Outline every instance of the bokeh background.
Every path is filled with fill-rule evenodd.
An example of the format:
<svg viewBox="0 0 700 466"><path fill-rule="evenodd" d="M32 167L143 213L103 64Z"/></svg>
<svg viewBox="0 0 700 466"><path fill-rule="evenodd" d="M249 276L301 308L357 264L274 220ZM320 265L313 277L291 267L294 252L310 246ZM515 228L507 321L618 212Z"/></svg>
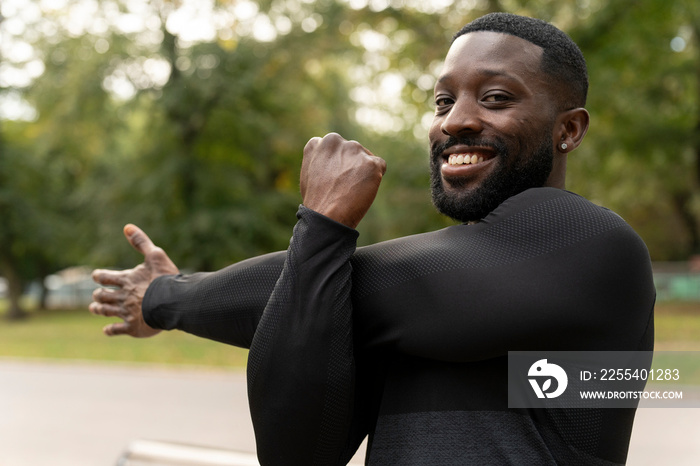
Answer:
<svg viewBox="0 0 700 466"><path fill-rule="evenodd" d="M116 361L192 367L243 368L247 352L174 332L143 341L104 338L99 329L108 322L85 311L93 287L88 274L95 267L130 268L141 260L125 241L120 230L128 221L143 227L183 270L213 270L251 256L287 247L299 202L298 173L305 141L332 131L359 141L389 164L377 201L359 228L361 245L451 225L451 221L435 213L429 201L427 129L432 117L432 88L453 34L465 23L490 11L505 11L547 19L571 35L587 58L591 85L587 107L593 119L585 143L569 156L567 188L617 212L635 228L649 246L659 297L657 308L657 349L700 350L700 3L695 0L204 0L3 0L0 6L0 310L0 358L24 361Z"/></svg>

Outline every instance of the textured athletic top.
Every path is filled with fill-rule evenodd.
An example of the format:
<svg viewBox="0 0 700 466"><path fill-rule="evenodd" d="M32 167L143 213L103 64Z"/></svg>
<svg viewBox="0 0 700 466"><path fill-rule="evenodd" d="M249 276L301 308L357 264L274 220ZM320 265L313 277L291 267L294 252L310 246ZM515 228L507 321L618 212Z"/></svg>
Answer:
<svg viewBox="0 0 700 466"><path fill-rule="evenodd" d="M149 288L143 302L144 318L153 328L179 329L210 339L250 348L248 371L249 397L260 461L264 465L334 465L348 462L364 437L369 434L367 464L435 465L464 464L573 465L607 465L625 463L635 409L508 409L507 404L507 351L651 350L653 346L653 308L655 295L648 252L642 240L618 215L569 192L552 188L535 188L510 198L477 224L454 226L356 249L357 232L301 206L289 250L243 261L216 272L159 277Z"/></svg>

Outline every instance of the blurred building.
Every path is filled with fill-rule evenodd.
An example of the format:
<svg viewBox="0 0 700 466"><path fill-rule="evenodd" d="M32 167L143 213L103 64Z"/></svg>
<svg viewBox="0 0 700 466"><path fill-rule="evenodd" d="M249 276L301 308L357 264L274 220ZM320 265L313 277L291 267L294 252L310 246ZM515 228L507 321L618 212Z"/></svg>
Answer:
<svg viewBox="0 0 700 466"><path fill-rule="evenodd" d="M63 308L86 307L92 300L92 292L97 286L91 277L91 269L84 266L77 266L68 268L48 276L44 280L44 284L47 294L45 304L47 308ZM42 291L41 287L39 283L35 283L30 288L28 294L39 301Z"/></svg>
<svg viewBox="0 0 700 466"><path fill-rule="evenodd" d="M697 259L685 262L655 262L653 265L654 280L657 291L657 302L664 301L696 301L700 302L700 263Z"/></svg>

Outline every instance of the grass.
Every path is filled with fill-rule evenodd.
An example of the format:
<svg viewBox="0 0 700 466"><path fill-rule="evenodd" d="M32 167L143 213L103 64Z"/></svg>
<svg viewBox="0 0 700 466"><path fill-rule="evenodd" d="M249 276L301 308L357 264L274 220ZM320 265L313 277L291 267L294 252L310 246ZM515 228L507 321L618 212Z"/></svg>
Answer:
<svg viewBox="0 0 700 466"><path fill-rule="evenodd" d="M700 351L700 303L680 302L674 303L658 303L655 312L655 334L656 340L655 349L661 351Z"/></svg>
<svg viewBox="0 0 700 466"><path fill-rule="evenodd" d="M28 318L18 321L8 321L0 318L0 357L53 359L60 360L88 360L150 363L172 365L244 368L247 360L247 350L242 349L200 338L179 331L163 332L155 337L144 339L136 339L128 336L108 337L101 332L102 327L108 323L116 320L92 315L85 309L78 310L65 310L35 311L30 313Z"/></svg>
<svg viewBox="0 0 700 466"><path fill-rule="evenodd" d="M138 339L124 336L116 337L105 337L101 331L103 326L114 320L91 315L86 309L70 310L32 311L27 319L11 323L0 317L0 357L133 362L189 366L204 366L224 368L244 368L247 360L247 350L203 339L178 331L164 332L154 338ZM658 303L656 310L656 351L700 351L700 303Z"/></svg>

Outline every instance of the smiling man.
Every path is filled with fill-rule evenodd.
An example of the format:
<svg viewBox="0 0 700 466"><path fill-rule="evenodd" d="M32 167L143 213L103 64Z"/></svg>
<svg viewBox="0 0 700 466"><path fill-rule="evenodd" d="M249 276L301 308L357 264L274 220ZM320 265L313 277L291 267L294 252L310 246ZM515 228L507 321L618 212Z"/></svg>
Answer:
<svg viewBox="0 0 700 466"><path fill-rule="evenodd" d="M532 187L548 186L563 189L565 185L566 154L579 145L588 127L588 114L584 108L587 90L587 79L585 63L576 46L557 29L549 32L560 40L546 43L549 37L538 36L523 25L517 27L522 37L480 29L489 21L488 17L468 25L457 34L435 88L436 115L430 132L432 193L435 205L442 213L464 222L481 219L508 198Z"/></svg>
<svg viewBox="0 0 700 466"><path fill-rule="evenodd" d="M206 338L250 348L248 371L249 397L260 461L265 465L345 464L368 434L367 464L441 465L445 464L608 465L625 463L634 415L634 409L509 409L507 402L507 351L589 351L650 350L653 346L654 291L648 253L642 241L619 216L565 190L566 155L580 144L588 128L586 66L579 49L564 33L543 21L506 14L490 14L470 23L454 38L435 88L436 115L430 133L432 194L435 207L463 224L356 249L356 227L372 204L385 171L386 163L357 143L333 134L311 140L305 147L301 173L302 204L288 251L253 258L213 273L178 275L174 263L139 229L129 224L124 230L129 242L146 256L144 264L125 272L94 271L96 282L117 287L95 291L91 312L124 319L105 328L107 335L151 336L160 329L180 329Z"/></svg>

